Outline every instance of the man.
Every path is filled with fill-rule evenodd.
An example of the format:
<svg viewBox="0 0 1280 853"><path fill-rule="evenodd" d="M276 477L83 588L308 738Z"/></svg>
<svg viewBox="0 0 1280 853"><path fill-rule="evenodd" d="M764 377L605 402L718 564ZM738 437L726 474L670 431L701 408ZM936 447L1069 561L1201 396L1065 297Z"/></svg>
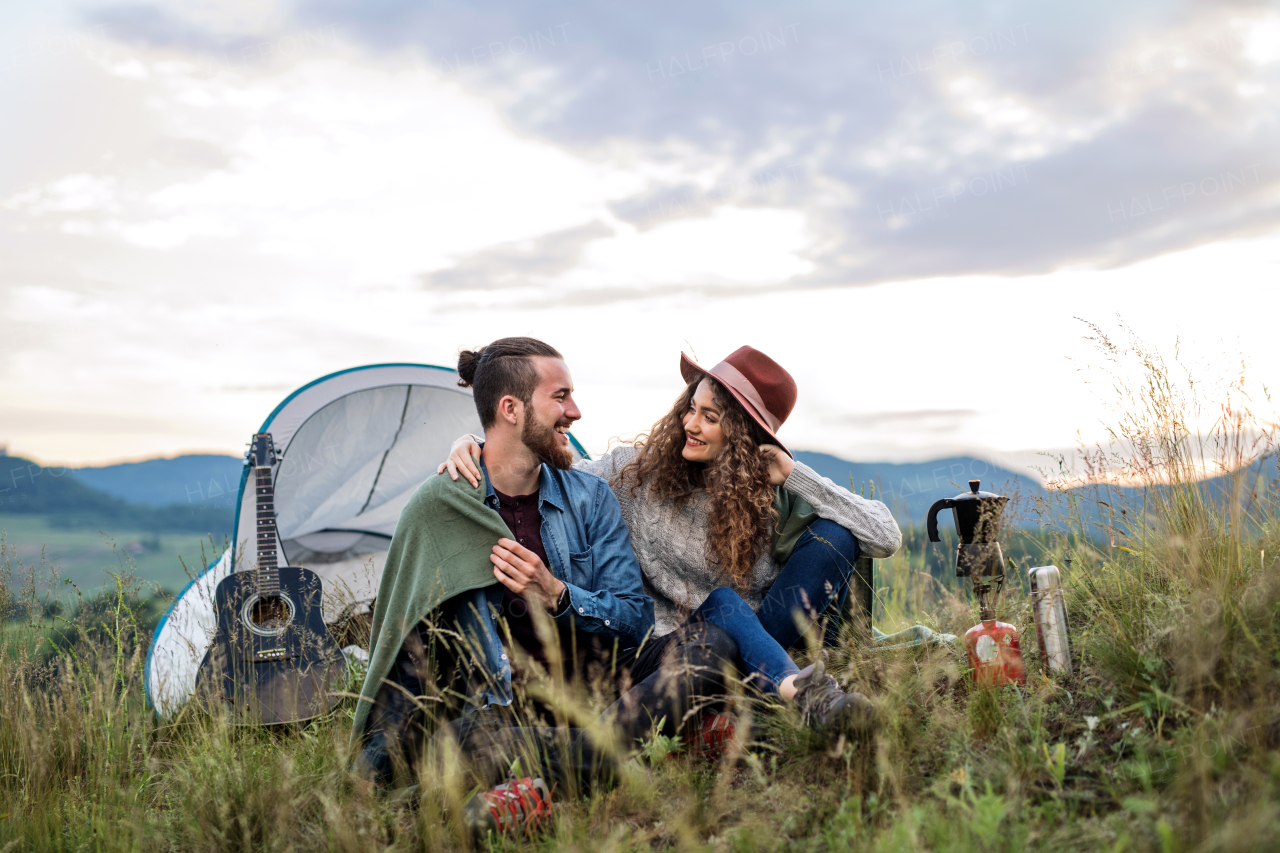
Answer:
<svg viewBox="0 0 1280 853"><path fill-rule="evenodd" d="M533 338L506 338L459 357L460 385L473 387L476 407L486 434L481 460L485 478L481 490L439 475L428 480L410 500L399 521L378 594L370 665L352 736L362 741L364 771L385 784L410 774L429 726L425 705L457 706L461 713L442 733L489 763L473 771L483 784L494 784L521 736L530 735L539 748L538 767L557 783L573 787L607 777L612 761L585 732L550 739L513 711L512 662L521 658L579 675L590 661L607 663L622 686L635 685L604 717L631 744L664 718L668 731L678 731L691 716L695 700L723 692L723 664L736 656L736 646L719 627L707 625L646 643L654 624L653 605L643 591L641 574L616 497L602 478L574 470L567 430L580 417L567 364L555 349ZM531 776L479 797L474 817L503 823L494 802L543 805L552 790ZM491 578L482 586L467 555L486 547Z"/></svg>

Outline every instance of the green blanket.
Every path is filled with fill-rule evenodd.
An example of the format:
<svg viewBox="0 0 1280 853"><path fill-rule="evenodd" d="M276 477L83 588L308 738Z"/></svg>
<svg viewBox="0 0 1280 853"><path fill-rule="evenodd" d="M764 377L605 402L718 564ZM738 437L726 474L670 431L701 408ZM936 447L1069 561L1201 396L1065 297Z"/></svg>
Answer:
<svg viewBox="0 0 1280 853"><path fill-rule="evenodd" d="M415 492L400 514L376 597L370 640L370 660L353 721L352 743L359 743L374 700L406 637L424 617L443 602L459 594L495 583L490 553L499 538L511 535L498 513L484 505L485 489L472 487L462 478L455 482L449 476L435 475L426 480Z"/></svg>
<svg viewBox="0 0 1280 853"><path fill-rule="evenodd" d="M778 564L786 564L800 536L818 516L810 504L779 486L776 490L774 505L780 516L775 529L772 547L772 556Z"/></svg>

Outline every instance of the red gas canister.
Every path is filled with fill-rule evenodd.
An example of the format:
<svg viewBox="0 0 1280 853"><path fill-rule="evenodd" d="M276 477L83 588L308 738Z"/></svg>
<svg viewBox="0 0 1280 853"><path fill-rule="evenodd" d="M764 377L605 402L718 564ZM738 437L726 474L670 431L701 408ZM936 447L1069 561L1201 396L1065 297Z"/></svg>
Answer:
<svg viewBox="0 0 1280 853"><path fill-rule="evenodd" d="M985 686L998 686L1012 683L1025 684L1025 669L1017 630L1013 625L991 619L983 621L966 632L964 638L970 666L973 670L976 683Z"/></svg>

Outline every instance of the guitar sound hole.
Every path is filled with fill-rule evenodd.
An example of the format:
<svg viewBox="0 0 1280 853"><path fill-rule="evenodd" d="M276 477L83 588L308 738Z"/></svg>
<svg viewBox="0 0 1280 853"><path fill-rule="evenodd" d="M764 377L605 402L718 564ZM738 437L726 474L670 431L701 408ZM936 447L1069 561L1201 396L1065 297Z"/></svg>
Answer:
<svg viewBox="0 0 1280 853"><path fill-rule="evenodd" d="M242 614L245 622L254 633L261 635L270 635L282 633L292 619L294 612L293 604L287 597L276 595L256 596L245 604Z"/></svg>
<svg viewBox="0 0 1280 853"><path fill-rule="evenodd" d="M283 600L277 597L261 598L256 601L252 609L251 616L253 623L263 630L273 631L283 627L288 620L288 609Z"/></svg>

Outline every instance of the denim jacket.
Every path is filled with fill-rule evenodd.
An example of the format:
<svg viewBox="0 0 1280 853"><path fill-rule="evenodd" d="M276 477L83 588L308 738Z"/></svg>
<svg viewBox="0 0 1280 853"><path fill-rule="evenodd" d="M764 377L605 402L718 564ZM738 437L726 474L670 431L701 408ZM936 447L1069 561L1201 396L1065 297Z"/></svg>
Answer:
<svg viewBox="0 0 1280 853"><path fill-rule="evenodd" d="M618 501L606 481L596 475L574 470L554 470L542 464L539 491L542 541L554 576L567 585L570 605L554 621L619 642L622 648L638 646L654 629L654 605L643 589L642 575ZM472 637L483 655L469 689L469 710L489 704L508 705L512 702L511 671L508 654L500 639L497 622L501 609L503 588L496 584L461 595L449 603L463 636ZM486 505L497 511L500 504L482 461Z"/></svg>

